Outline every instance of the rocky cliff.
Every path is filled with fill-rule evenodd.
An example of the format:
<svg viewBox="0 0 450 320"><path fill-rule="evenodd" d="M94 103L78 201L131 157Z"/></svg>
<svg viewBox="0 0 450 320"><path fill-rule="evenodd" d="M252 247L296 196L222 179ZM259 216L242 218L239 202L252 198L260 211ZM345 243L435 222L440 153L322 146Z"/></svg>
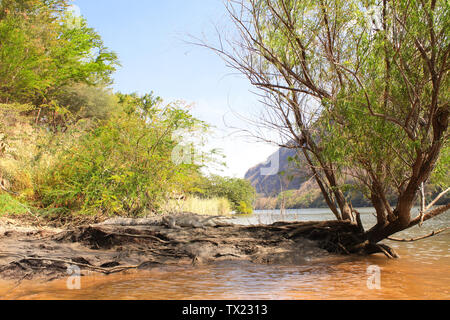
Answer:
<svg viewBox="0 0 450 320"><path fill-rule="evenodd" d="M277 196L282 191L299 189L303 183L309 179L309 175L307 167L303 162L301 158L297 156L297 151L294 149L288 149L282 148L273 154L264 162L248 170L245 176L245 179L249 180L256 189L257 193L262 196L269 197ZM291 161L294 159L299 161Z"/></svg>

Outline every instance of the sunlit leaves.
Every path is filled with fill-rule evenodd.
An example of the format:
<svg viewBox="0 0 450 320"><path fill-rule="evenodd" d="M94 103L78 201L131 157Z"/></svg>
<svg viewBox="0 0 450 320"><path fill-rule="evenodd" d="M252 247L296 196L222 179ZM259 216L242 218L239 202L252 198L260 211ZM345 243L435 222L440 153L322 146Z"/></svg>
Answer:
<svg viewBox="0 0 450 320"><path fill-rule="evenodd" d="M254 78L262 79L259 86L268 98L268 109L272 116L270 124L301 145L311 156L313 165L323 172L332 171L337 177L351 176L363 184L366 189L377 185L378 192L394 191L400 196L411 181L411 189L417 189L419 180L427 180L442 142L447 136L436 139L436 123L441 120L432 118L438 113L447 114L449 95L448 64L449 42L449 1L344 1L248 0L242 15L233 18L242 24L241 33L245 35L243 45L253 57L250 64L243 63L240 70ZM434 169L438 177L445 169L445 155ZM331 173L326 173L330 190L336 187ZM304 137L310 140L305 146Z"/></svg>
<svg viewBox="0 0 450 320"><path fill-rule="evenodd" d="M88 213L98 213L138 215L146 211L157 211L171 191L184 191L189 188L189 180L198 175L201 165L194 163L182 163L176 164L171 161L173 150L180 144L176 134L182 130L196 131L203 130L203 124L191 116L181 103L164 104L161 99L150 94L142 96L118 94L119 106L111 115L109 119L101 121L90 130L82 131L80 137L68 144L62 146L63 151L59 151L53 165L45 169L37 187L39 198L46 207L62 207L72 210L78 210Z"/></svg>
<svg viewBox="0 0 450 320"><path fill-rule="evenodd" d="M93 29L88 27L86 21L80 17L77 27L70 24L66 0L27 0L15 1L5 0L0 3L0 101L5 102L32 102L43 107L56 96L63 87L75 83L100 84L110 84L111 76L117 65L117 56L105 47L100 37Z"/></svg>

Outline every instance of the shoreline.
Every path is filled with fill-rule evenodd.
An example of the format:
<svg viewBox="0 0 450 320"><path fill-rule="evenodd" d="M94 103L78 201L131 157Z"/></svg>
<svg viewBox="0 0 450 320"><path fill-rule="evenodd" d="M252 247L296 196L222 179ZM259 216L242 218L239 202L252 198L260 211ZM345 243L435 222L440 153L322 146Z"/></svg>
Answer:
<svg viewBox="0 0 450 320"><path fill-rule="evenodd" d="M50 281L68 276L68 268L75 266L79 268L82 276L91 273L111 274L131 270L150 270L154 267L210 264L225 261L245 261L258 264L306 264L338 254L326 250L324 240L330 232L347 231L354 226L334 221L322 222L307 222L277 223L270 225L248 226L231 224L224 217L208 217L191 214L180 214L173 217L153 217L145 219L112 219L104 223L78 226L71 229L43 228L24 226L10 219L0 218L0 280L35 280Z"/></svg>

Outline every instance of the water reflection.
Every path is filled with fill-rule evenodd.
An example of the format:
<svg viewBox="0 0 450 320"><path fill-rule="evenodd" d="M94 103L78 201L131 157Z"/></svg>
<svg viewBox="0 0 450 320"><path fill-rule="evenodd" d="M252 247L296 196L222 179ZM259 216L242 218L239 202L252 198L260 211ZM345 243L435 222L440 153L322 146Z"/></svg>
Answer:
<svg viewBox="0 0 450 320"><path fill-rule="evenodd" d="M173 299L181 300L190 299L353 299L450 299L450 276L448 270L450 259L449 253L450 235L446 233L423 241L411 243L389 243L398 251L402 258L398 260L390 260L381 255L366 257L333 257L319 263L296 266L292 265L256 265L248 263L223 263L210 266L162 268L144 272L130 272L125 274L109 276L90 276L82 278L82 290L67 290L65 279L45 284L29 282L24 282L16 288L10 283L0 284L0 297L4 299ZM425 234L448 225L449 220L448 213L424 224L422 228L416 227L396 236L398 237L414 237ZM381 269L381 290L370 290L367 286L367 268L372 265L378 265ZM284 220L297 216L297 220L318 220L323 218L324 210L286 213ZM241 222L254 224L276 218L276 213L264 212L251 217L241 217ZM367 226L371 225L375 218L367 212L363 216L363 223Z"/></svg>

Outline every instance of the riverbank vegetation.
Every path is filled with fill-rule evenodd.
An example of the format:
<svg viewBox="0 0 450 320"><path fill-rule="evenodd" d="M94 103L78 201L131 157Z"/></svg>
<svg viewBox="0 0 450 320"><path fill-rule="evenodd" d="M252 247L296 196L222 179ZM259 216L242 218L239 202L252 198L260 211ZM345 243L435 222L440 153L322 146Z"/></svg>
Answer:
<svg viewBox="0 0 450 320"><path fill-rule="evenodd" d="M244 74L258 90L263 103L262 117L253 124L273 131L280 139L272 142L284 148L296 150L299 159L304 159L324 201L339 221L354 226L335 239L345 252L381 252L391 256L396 256L378 242L398 232L422 223L449 210L450 204L434 207L449 190L449 63L450 47L448 37L449 10L446 1L338 1L235 0L225 3L238 37L227 41L227 35L220 35L218 46L205 44L227 60L228 64ZM99 217L115 215L135 217L162 212L167 202L180 200L186 203L220 199L216 210L224 210L223 199L227 200L232 211L246 213L251 212L255 193L249 183L242 180L205 175L202 169L210 163L220 162L218 152L199 151L205 146L194 138L207 136L209 126L191 115L185 102L167 102L152 93L143 95L117 93L110 90L113 72L120 66L117 55L105 46L101 38L82 17L72 16L67 0L5 0L0 3L0 181L2 214L16 213L67 221L77 215ZM365 231L353 205L355 191L364 196L376 210L377 224ZM425 185L430 182L442 189L435 200L427 201ZM420 198L420 215L412 217L412 209ZM286 206L286 199L296 194L282 193L281 203ZM300 197L299 202L314 202L314 198Z"/></svg>
<svg viewBox="0 0 450 320"><path fill-rule="evenodd" d="M252 213L252 209L254 201L256 195L255 190L251 185L249 181L237 178L228 178L215 175L207 178L203 178L195 185L197 186L196 195L201 198L205 199L218 197L228 199L232 207L233 211L246 214Z"/></svg>
<svg viewBox="0 0 450 320"><path fill-rule="evenodd" d="M170 200L164 205L163 210L164 212L173 213L186 212L190 212L202 215L225 216L230 215L233 211L232 206L230 202L227 198L200 198L196 196L190 195L181 199L174 199Z"/></svg>
<svg viewBox="0 0 450 320"><path fill-rule="evenodd" d="M51 220L69 220L77 216L101 217L115 215L135 217L163 212L168 202L180 197L188 197L186 210L206 211L204 207L214 202L218 206L211 211L219 213L248 212L252 206L251 187L238 179L223 179L232 183L215 184L218 178L206 176L202 169L210 163L220 163L221 156L215 151L199 153L203 146L200 139L194 142L185 138L193 136L207 138L209 126L191 115L187 104L181 101L167 102L152 93L143 95L117 93L110 89L113 73L120 65L117 55L103 44L101 37L90 27L84 18L72 16L67 0L42 1L38 0L4 0L0 4L0 214L31 215ZM214 192L204 190L209 183L217 187ZM197 156L192 156L193 147ZM246 185L237 187L233 183Z"/></svg>
<svg viewBox="0 0 450 320"><path fill-rule="evenodd" d="M299 157L305 158L326 203L337 219L361 225L358 216L345 192L351 188L361 191L376 210L377 224L359 236L353 238L353 245L345 250L352 251L362 247L369 252L376 250L388 253L376 244L393 234L421 223L447 211L450 207L449 203L436 209L432 206L437 202L426 203L423 193L424 185L427 181L438 179L444 190L439 196L449 191L448 122L450 112L449 97L449 59L450 49L448 34L449 9L447 1L333 1L237 0L227 2L228 13L236 28L232 36L221 32L218 45L205 41L199 43L213 50L225 59L229 65L246 76L259 91L259 95L265 103L260 119L254 122L257 127L275 131L280 139L268 139L281 147L298 150ZM412 217L412 209L419 195L422 199L420 216ZM392 207L386 194L394 194L395 200ZM346 184L350 176L354 182L350 186ZM268 137L257 135L266 142Z"/></svg>
<svg viewBox="0 0 450 320"><path fill-rule="evenodd" d="M307 181L298 189L284 191L272 197L263 195L258 195L255 201L254 208L258 210L293 209L320 208L326 208L327 204L320 190L314 183L314 181ZM344 194L347 199L351 199L352 206L355 208L372 207L370 200L365 197L363 193L356 190L350 190L344 193ZM440 193L444 191L439 185L427 184L425 187L425 199L427 203L432 202ZM446 193L434 204L439 205L444 205L450 202L450 194ZM395 206L395 197L387 193L387 199L391 206ZM421 199L417 199L415 206L420 207L421 203Z"/></svg>

